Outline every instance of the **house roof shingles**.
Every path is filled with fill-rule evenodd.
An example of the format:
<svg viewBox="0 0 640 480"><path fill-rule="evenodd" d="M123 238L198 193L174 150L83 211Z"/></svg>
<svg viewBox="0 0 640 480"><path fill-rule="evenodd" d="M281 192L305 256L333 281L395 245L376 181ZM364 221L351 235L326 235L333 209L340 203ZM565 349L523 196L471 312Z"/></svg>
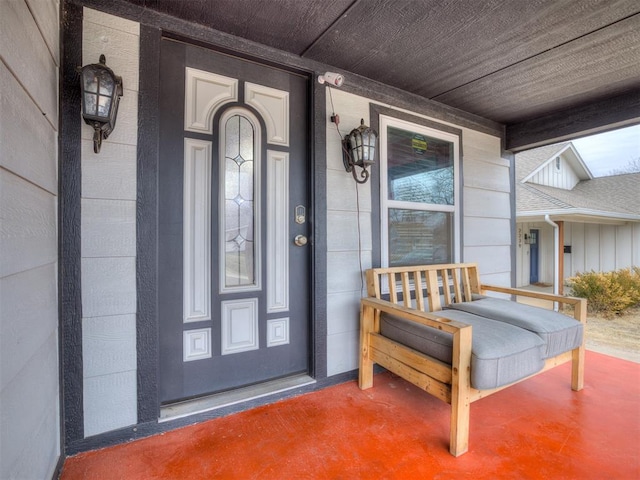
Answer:
<svg viewBox="0 0 640 480"><path fill-rule="evenodd" d="M519 184L516 193L517 212L565 209L585 209L622 214L640 215L640 173L634 173L607 177L600 177L578 183L573 190L567 190L535 184Z"/></svg>
<svg viewBox="0 0 640 480"><path fill-rule="evenodd" d="M621 215L627 216L631 215L640 220L640 173L633 173L603 177L599 177L581 181L571 190L552 187L521 181L545 161L564 148L569 143L562 143L548 146L522 153L517 155L516 166L516 204L517 214L526 213L531 214L564 211L568 214L588 211L609 214L614 217Z"/></svg>

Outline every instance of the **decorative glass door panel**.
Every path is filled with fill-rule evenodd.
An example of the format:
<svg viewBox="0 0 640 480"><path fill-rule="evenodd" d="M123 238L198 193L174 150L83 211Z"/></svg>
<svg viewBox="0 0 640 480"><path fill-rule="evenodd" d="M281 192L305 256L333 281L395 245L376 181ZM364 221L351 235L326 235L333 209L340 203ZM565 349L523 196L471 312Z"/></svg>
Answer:
<svg viewBox="0 0 640 480"><path fill-rule="evenodd" d="M160 117L158 291L160 398L163 405L238 388L309 371L309 278L310 246L296 246L293 238L309 234L307 222L296 222L295 206L308 206L307 173L308 78L171 40L161 41Z"/></svg>
<svg viewBox="0 0 640 480"><path fill-rule="evenodd" d="M260 170L259 140L257 120L251 121L247 112L240 114L235 111L221 122L221 151L224 151L224 163L220 173L221 191L224 191L224 211L219 218L220 222L221 242L224 246L224 252L221 259L221 279L222 291L231 291L235 289L243 289L260 288L260 244L255 242L255 238L260 238L259 233L261 229L256 211L260 211L258 181Z"/></svg>

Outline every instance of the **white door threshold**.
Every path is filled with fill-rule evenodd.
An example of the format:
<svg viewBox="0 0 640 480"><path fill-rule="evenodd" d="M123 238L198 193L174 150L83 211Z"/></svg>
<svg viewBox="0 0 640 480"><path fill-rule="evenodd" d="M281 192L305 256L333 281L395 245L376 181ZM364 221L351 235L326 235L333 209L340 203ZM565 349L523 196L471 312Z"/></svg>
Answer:
<svg viewBox="0 0 640 480"><path fill-rule="evenodd" d="M288 377L274 380L230 391L164 406L161 407L160 412L159 423L165 422L225 407L263 397L308 385L316 383L316 380L305 374Z"/></svg>

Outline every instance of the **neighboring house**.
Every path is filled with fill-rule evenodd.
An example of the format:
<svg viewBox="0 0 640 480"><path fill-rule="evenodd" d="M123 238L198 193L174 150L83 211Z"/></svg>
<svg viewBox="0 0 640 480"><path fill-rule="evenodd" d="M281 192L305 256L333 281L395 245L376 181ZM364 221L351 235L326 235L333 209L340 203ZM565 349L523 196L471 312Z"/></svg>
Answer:
<svg viewBox="0 0 640 480"><path fill-rule="evenodd" d="M594 270L603 272L640 265L640 173L636 173L594 178L573 144L568 142L535 149L516 154L517 255L517 286L526 286L532 284L557 284L561 292L564 279L582 272ZM559 259L556 272L555 261L556 251ZM558 239L554 238L557 230Z"/></svg>
<svg viewBox="0 0 640 480"><path fill-rule="evenodd" d="M379 2L343 0L329 2L128 0L0 0L0 357L0 478L53 478L67 455L142 437L356 378L359 356L359 305L363 290L363 269L379 265L457 261L479 262L484 282L508 286L515 284L516 248L514 151L580 132L640 122L636 101L639 77L635 57L640 8L631 2L615 8L606 3L568 15L569 6L557 1L542 9L527 2L501 2L491 9L479 2ZM91 128L82 121L78 67L97 62L101 55L124 83L116 128L95 155ZM358 186L343 165L341 138L363 120L379 132L379 153L368 183ZM317 82L322 73L339 70L346 78L340 89ZM565 67L597 59L607 75L579 67L572 73ZM561 71L563 76L536 75L535 71ZM581 120L565 129L567 114ZM331 119L340 114L340 134ZM585 109L596 114L584 122Z"/></svg>

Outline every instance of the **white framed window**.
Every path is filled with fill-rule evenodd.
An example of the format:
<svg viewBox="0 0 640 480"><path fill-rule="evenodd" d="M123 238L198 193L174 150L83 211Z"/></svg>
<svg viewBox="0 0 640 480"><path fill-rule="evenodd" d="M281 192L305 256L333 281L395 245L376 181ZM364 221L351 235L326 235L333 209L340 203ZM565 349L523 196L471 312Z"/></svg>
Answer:
<svg viewBox="0 0 640 480"><path fill-rule="evenodd" d="M460 136L406 121L381 115L380 120L380 166L381 258L382 266L395 266L458 262L460 258L460 189L459 185L460 157Z"/></svg>

